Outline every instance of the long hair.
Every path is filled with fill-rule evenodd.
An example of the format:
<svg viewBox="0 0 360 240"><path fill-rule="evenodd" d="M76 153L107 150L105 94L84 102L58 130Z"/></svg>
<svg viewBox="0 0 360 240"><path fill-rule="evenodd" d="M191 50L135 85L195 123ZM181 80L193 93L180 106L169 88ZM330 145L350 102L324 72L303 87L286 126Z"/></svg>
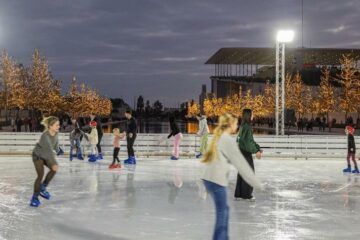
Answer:
<svg viewBox="0 0 360 240"><path fill-rule="evenodd" d="M220 115L218 126L215 128L212 140L209 147L205 153L202 162L206 163L210 162L217 157L217 144L220 138L224 131L225 130L231 126L231 124L238 120L237 119L234 115L233 115L229 113L226 113L221 116Z"/></svg>
<svg viewBox="0 0 360 240"><path fill-rule="evenodd" d="M41 126L42 124L45 128L45 130L48 130L50 126L51 126L60 120L59 119L59 118L54 116L51 116L43 118L42 122L41 120Z"/></svg>
<svg viewBox="0 0 360 240"><path fill-rule="evenodd" d="M243 126L245 124L251 124L252 110L250 109L244 109L242 113L242 119L241 126Z"/></svg>

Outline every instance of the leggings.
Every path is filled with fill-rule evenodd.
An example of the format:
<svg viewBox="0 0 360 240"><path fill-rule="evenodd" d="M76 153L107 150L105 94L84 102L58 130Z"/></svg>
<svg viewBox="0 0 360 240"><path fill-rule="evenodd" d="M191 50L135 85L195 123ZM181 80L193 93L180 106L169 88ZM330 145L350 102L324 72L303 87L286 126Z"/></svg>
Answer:
<svg viewBox="0 0 360 240"><path fill-rule="evenodd" d="M96 146L97 148L98 153L101 154L102 152L101 145L100 144L103 136L104 135L100 134L98 136L98 142Z"/></svg>
<svg viewBox="0 0 360 240"><path fill-rule="evenodd" d="M349 167L350 165L350 158L351 158L354 164L355 169L359 168L358 167L355 159L355 153L348 153L347 158L347 163Z"/></svg>
<svg viewBox="0 0 360 240"><path fill-rule="evenodd" d="M120 149L121 148L115 147L113 153L113 164L114 164L116 160L119 164L120 161L118 157L118 156Z"/></svg>
<svg viewBox="0 0 360 240"><path fill-rule="evenodd" d="M56 171L53 171L48 165L46 161L41 159L38 159L33 161L37 173L37 177L34 184L34 192L37 197L40 193L41 184L44 174L44 166L47 166L50 170L46 176L44 182L42 183L46 186L48 185L56 173Z"/></svg>

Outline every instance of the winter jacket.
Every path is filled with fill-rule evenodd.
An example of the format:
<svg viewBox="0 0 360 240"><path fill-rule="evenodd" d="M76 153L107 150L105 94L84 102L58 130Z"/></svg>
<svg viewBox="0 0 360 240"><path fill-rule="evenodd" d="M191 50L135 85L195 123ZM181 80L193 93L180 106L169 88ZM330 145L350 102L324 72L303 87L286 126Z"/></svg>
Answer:
<svg viewBox="0 0 360 240"><path fill-rule="evenodd" d="M217 146L218 158L214 159L210 162L205 164L204 171L201 178L208 181L212 182L225 187L228 185L230 172L230 166L234 165L237 170L244 180L250 185L257 188L262 188L262 185L259 179L255 176L254 172L251 168L238 148L237 144L231 136L227 134L223 134L218 141Z"/></svg>
<svg viewBox="0 0 360 240"><path fill-rule="evenodd" d="M201 117L199 121L199 131L196 133L201 136L202 136L209 133L209 128L208 126L206 117Z"/></svg>
<svg viewBox="0 0 360 240"><path fill-rule="evenodd" d="M126 132L126 133L128 137L129 133L132 133L134 136L137 132L137 126L136 121L134 117L132 117L127 121Z"/></svg>
<svg viewBox="0 0 360 240"><path fill-rule="evenodd" d="M180 134L180 130L176 122L174 121L170 121L170 126L171 132L168 136L169 139L171 136L174 136L178 134L179 132Z"/></svg>
<svg viewBox="0 0 360 240"><path fill-rule="evenodd" d="M348 153L356 153L356 148L354 136L352 134L348 134Z"/></svg>
<svg viewBox="0 0 360 240"><path fill-rule="evenodd" d="M80 130L74 129L70 132L70 140L79 140L81 138L82 134Z"/></svg>
<svg viewBox="0 0 360 240"><path fill-rule="evenodd" d="M96 121L97 125L96 129L97 129L98 136L103 136L102 124L99 117L95 117L93 121Z"/></svg>
<svg viewBox="0 0 360 240"><path fill-rule="evenodd" d="M89 135L87 132L86 135L88 137L90 144L96 144L94 145L98 144L98 133L96 128L92 128L92 129Z"/></svg>
<svg viewBox="0 0 360 240"><path fill-rule="evenodd" d="M246 123L240 127L240 130L237 139L238 145L241 150L248 152L253 154L258 152L259 150L260 152L260 146L254 141L253 137L252 128L250 124Z"/></svg>

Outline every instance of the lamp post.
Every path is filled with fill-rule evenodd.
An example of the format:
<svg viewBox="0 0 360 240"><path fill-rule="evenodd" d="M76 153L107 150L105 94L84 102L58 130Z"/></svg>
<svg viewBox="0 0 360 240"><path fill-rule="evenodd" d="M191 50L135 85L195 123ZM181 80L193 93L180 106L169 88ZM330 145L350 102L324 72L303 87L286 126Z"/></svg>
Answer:
<svg viewBox="0 0 360 240"><path fill-rule="evenodd" d="M285 135L285 43L291 42L294 37L294 32L290 30L281 30L277 32L276 45L276 74L275 72L276 78L276 103L275 101L276 107L275 111L276 129L276 135Z"/></svg>

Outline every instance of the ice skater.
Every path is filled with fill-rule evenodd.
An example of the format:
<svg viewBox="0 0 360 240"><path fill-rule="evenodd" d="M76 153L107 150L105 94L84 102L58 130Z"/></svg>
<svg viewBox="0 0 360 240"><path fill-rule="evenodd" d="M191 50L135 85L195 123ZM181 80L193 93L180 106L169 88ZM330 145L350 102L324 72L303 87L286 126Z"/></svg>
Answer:
<svg viewBox="0 0 360 240"><path fill-rule="evenodd" d="M97 147L98 141L97 123L96 121L91 121L90 123L91 131L89 135L89 133L85 133L85 135L87 138L91 146L91 153L90 153L88 161L91 162L96 162L97 159L98 161L98 155L97 157L98 151Z"/></svg>
<svg viewBox="0 0 360 240"><path fill-rule="evenodd" d="M101 121L99 117L95 117L97 116L94 114L90 114L90 121L95 121L97 125L96 125L98 136L98 141L97 146L96 144L98 154L97 156L98 160L102 160L103 158L102 150L101 146L101 142L103 135L103 131Z"/></svg>
<svg viewBox="0 0 360 240"><path fill-rule="evenodd" d="M178 125L175 120L175 118L174 116L170 116L169 119L171 132L170 133L168 136L168 140L171 136L174 136L173 153L170 159L173 160L177 160L179 159L180 151L180 146L181 140L183 137L182 133L181 133Z"/></svg>
<svg viewBox="0 0 360 240"><path fill-rule="evenodd" d="M125 113L125 117L127 118L127 128L125 132L124 133L126 136L127 143L128 159L127 159L123 162L126 164L136 164L136 160L133 147L137 134L137 126L135 118L132 116L132 112L131 110L127 110Z"/></svg>
<svg viewBox="0 0 360 240"><path fill-rule="evenodd" d="M346 135L347 133L348 138L347 143L348 141L348 148L347 161L348 167L342 171L345 173L350 173L359 174L359 170L357 165L355 157L356 151L356 147L354 138L353 133L354 135L355 129L351 126L346 126L345 131ZM350 157L353 162L354 166L354 170L352 172L351 170Z"/></svg>
<svg viewBox="0 0 360 240"><path fill-rule="evenodd" d="M58 164L56 160L56 153L62 152L59 147L58 134L60 127L60 122L58 118L53 116L49 116L51 117L44 118L41 124L44 126L45 130L42 134L39 141L36 145L32 153L32 157L35 168L37 175L34 185L34 191L33 195L31 199L30 206L35 207L40 206L40 201L38 197L39 195L46 199L50 199L51 195L46 189L52 179L55 175L58 170ZM44 170L44 165L50 170L47 174L43 182Z"/></svg>
<svg viewBox="0 0 360 240"><path fill-rule="evenodd" d="M242 120L239 133L237 138L238 146L242 154L245 158L248 163L254 171L254 164L252 154L256 154L256 156L259 160L262 156L262 151L259 145L255 142L253 138L253 134L251 124L253 117L251 109L244 109L242 115ZM235 200L242 200L242 199L246 200L255 201L255 197L253 195L253 189L241 176L241 174L238 174L237 177L236 189L234 194Z"/></svg>
<svg viewBox="0 0 360 240"><path fill-rule="evenodd" d="M229 208L227 202L227 198L226 187L228 186L230 169L230 164L234 165L244 179L251 185L257 188L262 188L262 184L255 175L254 172L242 155L235 141L230 135L236 131L238 121L236 117L231 114L227 113L219 117L219 123L214 131L214 135L209 147L205 153L202 162L206 164L202 178L204 184L208 192L213 199L216 210L216 222L213 237L214 240L219 240L228 239Z"/></svg>
<svg viewBox="0 0 360 240"><path fill-rule="evenodd" d="M200 144L199 154L196 155L196 158L201 158L202 156L205 152L207 148L208 136L209 132L209 128L207 122L206 115L203 115L199 114L196 118L198 119L199 123L199 130L197 133L197 135L201 137Z"/></svg>
<svg viewBox="0 0 360 240"><path fill-rule="evenodd" d="M120 149L120 140L124 139L125 135L126 134L120 133L120 132L119 128L114 128L113 131L113 147L114 145L113 154L113 161L111 165L108 167L111 169L117 168L121 168L121 163L118 157L118 156Z"/></svg>
<svg viewBox="0 0 360 240"><path fill-rule="evenodd" d="M70 147L69 160L72 161L73 159L73 157L77 157L80 160L84 160L81 147L80 140L83 134L82 134L81 130L77 127L70 132ZM75 147L76 151L76 153L74 156L73 151Z"/></svg>

